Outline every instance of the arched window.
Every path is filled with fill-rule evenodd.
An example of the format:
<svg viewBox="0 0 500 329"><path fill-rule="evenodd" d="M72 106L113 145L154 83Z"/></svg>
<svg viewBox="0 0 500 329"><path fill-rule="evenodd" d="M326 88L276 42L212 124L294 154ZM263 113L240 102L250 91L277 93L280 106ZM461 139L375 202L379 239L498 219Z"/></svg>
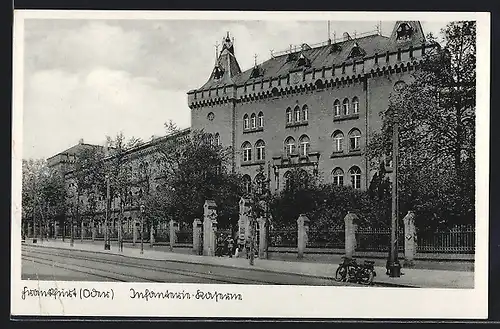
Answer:
<svg viewBox="0 0 500 329"><path fill-rule="evenodd" d="M285 152L288 156L294 153L295 149L295 142L294 138L290 136L285 141Z"/></svg>
<svg viewBox="0 0 500 329"><path fill-rule="evenodd" d="M251 191L251 179L249 175L244 175L242 178L242 182L244 190L246 193L250 193Z"/></svg>
<svg viewBox="0 0 500 329"><path fill-rule="evenodd" d="M292 123L292 111L290 107L289 106L286 110L286 123L288 124Z"/></svg>
<svg viewBox="0 0 500 329"><path fill-rule="evenodd" d="M334 152L343 152L343 142L344 136L342 132L341 131L337 131L333 134L333 138Z"/></svg>
<svg viewBox="0 0 500 329"><path fill-rule="evenodd" d="M243 118L244 126L245 131L247 129L249 129L249 118L247 114L245 114Z"/></svg>
<svg viewBox="0 0 500 329"><path fill-rule="evenodd" d="M335 168L332 172L332 181L334 185L339 186L343 186L344 174L343 170L340 168Z"/></svg>
<svg viewBox="0 0 500 329"><path fill-rule="evenodd" d="M219 146L221 145L220 141L220 137L219 133L216 133L215 136L214 140L215 144L215 146Z"/></svg>
<svg viewBox="0 0 500 329"><path fill-rule="evenodd" d="M337 98L337 100L335 100L334 105L334 116L340 116L341 114L341 107L340 102Z"/></svg>
<svg viewBox="0 0 500 329"><path fill-rule="evenodd" d="M352 101L353 110L353 114L355 114L359 113L359 99L356 97L354 97Z"/></svg>
<svg viewBox="0 0 500 329"><path fill-rule="evenodd" d="M345 98L342 105L343 111L343 115L348 115L349 113L349 101L346 97L346 100Z"/></svg>
<svg viewBox="0 0 500 329"><path fill-rule="evenodd" d="M349 137L349 142L350 140L349 149L351 151L356 151L360 149L360 142L361 134L359 130L358 129L354 129L350 132Z"/></svg>
<svg viewBox="0 0 500 329"><path fill-rule="evenodd" d="M264 124L264 116L263 112L259 112L258 117L258 126L261 128L263 128Z"/></svg>
<svg viewBox="0 0 500 329"><path fill-rule="evenodd" d="M256 150L256 154L257 160L265 160L265 142L262 140L258 140L255 145Z"/></svg>
<svg viewBox="0 0 500 329"><path fill-rule="evenodd" d="M256 128L256 115L253 113L251 116L251 128L254 129Z"/></svg>
<svg viewBox="0 0 500 329"><path fill-rule="evenodd" d="M299 140L300 148L300 155L305 156L307 156L309 151L310 141L309 137L306 135L302 135Z"/></svg>
<svg viewBox="0 0 500 329"><path fill-rule="evenodd" d="M356 189L359 189L361 186L361 171L359 167L355 166L353 166L349 171L350 176L351 180L351 186Z"/></svg>
<svg viewBox="0 0 500 329"><path fill-rule="evenodd" d="M300 109L297 105L294 109L294 118L295 122L300 122Z"/></svg>
<svg viewBox="0 0 500 329"><path fill-rule="evenodd" d="M283 177L284 181L285 189L288 190L290 189L291 185L291 173L292 172L289 171L285 172Z"/></svg>
<svg viewBox="0 0 500 329"><path fill-rule="evenodd" d="M304 105L302 109L302 120L304 121L308 121L308 106L306 105Z"/></svg>
<svg viewBox="0 0 500 329"><path fill-rule="evenodd" d="M244 162L248 162L252 160L252 147L250 143L248 142L244 142L242 145L242 161Z"/></svg>

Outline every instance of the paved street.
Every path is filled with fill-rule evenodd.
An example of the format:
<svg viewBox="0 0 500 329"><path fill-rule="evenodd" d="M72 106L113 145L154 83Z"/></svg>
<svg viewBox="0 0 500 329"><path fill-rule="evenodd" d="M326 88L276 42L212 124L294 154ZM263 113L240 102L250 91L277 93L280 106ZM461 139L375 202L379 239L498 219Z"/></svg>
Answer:
<svg viewBox="0 0 500 329"><path fill-rule="evenodd" d="M29 280L63 280L141 282L203 283L260 284L325 285L339 285L341 284L329 279L294 274L276 273L266 271L250 270L211 265L196 264L173 261L162 261L132 258L127 258L119 255L107 254L98 254L90 252L77 250L57 250L23 245L22 250L22 279Z"/></svg>

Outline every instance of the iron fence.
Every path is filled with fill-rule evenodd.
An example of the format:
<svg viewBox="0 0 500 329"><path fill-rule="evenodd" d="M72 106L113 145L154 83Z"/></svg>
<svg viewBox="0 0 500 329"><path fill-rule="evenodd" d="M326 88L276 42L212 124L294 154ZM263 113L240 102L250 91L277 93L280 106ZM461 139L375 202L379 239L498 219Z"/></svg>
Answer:
<svg viewBox="0 0 500 329"><path fill-rule="evenodd" d="M421 231L417 233L417 253L463 253L467 254L475 252L475 227L472 225L462 225L448 229L423 232Z"/></svg>
<svg viewBox="0 0 500 329"><path fill-rule="evenodd" d="M291 247L296 248L298 244L297 243L297 229L271 229L269 232L269 247Z"/></svg>
<svg viewBox="0 0 500 329"><path fill-rule="evenodd" d="M345 231L343 227L333 228L334 229L323 230L311 228L308 233L307 247L312 248L325 248L344 249L345 245Z"/></svg>
<svg viewBox="0 0 500 329"><path fill-rule="evenodd" d="M358 228L356 231L356 251L388 252L390 246L391 236L391 228ZM404 228L399 228L397 236L398 242L398 250L403 253L404 250Z"/></svg>
<svg viewBox="0 0 500 329"><path fill-rule="evenodd" d="M188 230L184 229L176 232L177 239L177 243L180 244L192 244L193 242L193 232L192 230Z"/></svg>
<svg viewBox="0 0 500 329"><path fill-rule="evenodd" d="M169 229L165 229L161 228L162 229L157 229L155 232L155 241L157 242L161 242L166 243L170 241L169 238Z"/></svg>

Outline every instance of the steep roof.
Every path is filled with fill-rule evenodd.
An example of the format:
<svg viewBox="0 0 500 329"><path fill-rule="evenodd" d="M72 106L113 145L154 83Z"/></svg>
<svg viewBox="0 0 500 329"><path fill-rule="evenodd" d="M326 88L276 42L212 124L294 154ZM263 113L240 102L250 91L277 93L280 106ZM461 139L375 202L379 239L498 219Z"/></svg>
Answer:
<svg viewBox="0 0 500 329"><path fill-rule="evenodd" d="M189 92L213 89L235 84L240 86L248 82L252 82L287 76L291 72L304 69L308 70L326 68L334 66L339 67L343 64L349 65L355 60L372 57L376 54L395 53L400 49L406 49L412 46L417 47L427 45L420 22L416 21L397 21L390 37L374 34L356 38L351 38L347 33L343 41L325 44L312 48L304 43L300 50L273 57L262 63L242 72L234 55L233 43L229 43L231 51L226 51L224 56L224 47L209 80L202 87ZM224 74L220 79L215 78L218 67L223 67ZM227 43L230 37L226 37L225 42ZM303 61L299 66L299 59Z"/></svg>
<svg viewBox="0 0 500 329"><path fill-rule="evenodd" d="M296 68L297 70L296 59L289 60L289 56L295 54L297 61L302 54L308 60L311 68L319 69L323 67L330 67L334 65L339 66L344 62L348 63L352 60L349 56L353 47L357 44L365 53L367 57L372 56L376 53L381 54L390 49L389 44L389 38L379 35L372 35L352 40L348 40L329 45L322 46L314 48L302 50L291 54L286 54L272 58L260 64L259 67L263 73L257 80L273 77L285 76ZM254 79L250 77L253 68L245 71L236 78L236 84L243 84L248 81Z"/></svg>

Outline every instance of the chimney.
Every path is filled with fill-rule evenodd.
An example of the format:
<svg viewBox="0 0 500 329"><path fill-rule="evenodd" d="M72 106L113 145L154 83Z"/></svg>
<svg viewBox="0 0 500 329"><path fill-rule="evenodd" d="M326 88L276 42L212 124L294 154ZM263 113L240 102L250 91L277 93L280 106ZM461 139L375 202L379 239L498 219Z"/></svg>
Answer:
<svg viewBox="0 0 500 329"><path fill-rule="evenodd" d="M79 139L79 144L82 145L80 144L84 144L84 139L82 138Z"/></svg>

